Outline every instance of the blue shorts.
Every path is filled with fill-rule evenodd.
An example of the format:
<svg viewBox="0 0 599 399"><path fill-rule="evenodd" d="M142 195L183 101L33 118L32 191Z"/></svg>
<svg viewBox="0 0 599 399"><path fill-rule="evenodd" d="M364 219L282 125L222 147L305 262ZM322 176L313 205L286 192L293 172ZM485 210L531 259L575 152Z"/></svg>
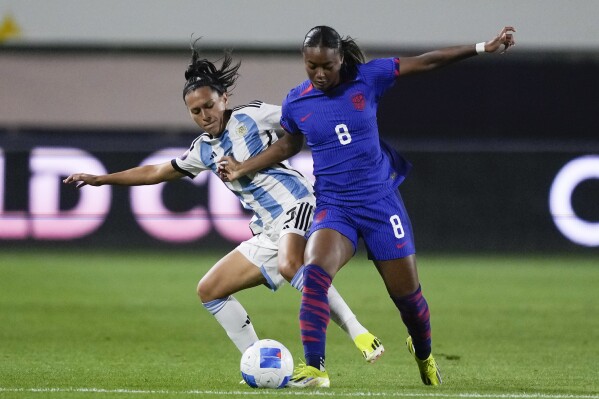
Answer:
<svg viewBox="0 0 599 399"><path fill-rule="evenodd" d="M362 238L366 246L369 260L389 260L403 258L415 253L415 244L411 224L406 210L398 190L387 196L377 200L370 204L356 208L352 207L327 204L317 204L312 225L310 230L309 235L320 229L327 228L337 231L349 239L356 250L359 238Z"/></svg>

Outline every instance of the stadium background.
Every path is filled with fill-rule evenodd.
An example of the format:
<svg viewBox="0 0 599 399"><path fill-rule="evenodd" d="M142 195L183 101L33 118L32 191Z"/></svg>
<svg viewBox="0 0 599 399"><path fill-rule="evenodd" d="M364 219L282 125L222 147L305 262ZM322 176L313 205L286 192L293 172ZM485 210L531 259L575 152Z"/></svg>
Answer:
<svg viewBox="0 0 599 399"><path fill-rule="evenodd" d="M202 177L194 184L184 180L155 188L86 188L80 191L61 185L60 178L77 171L115 171L172 157L185 150L198 131L186 113L181 94L191 35L201 37L207 58L219 57L223 48L230 48L242 63L241 77L232 97L232 106L256 99L279 104L289 88L305 78L298 48L307 29L318 24L328 24L356 38L369 57L411 55L442 46L488 40L505 24L516 26L517 45L508 55L477 57L434 73L402 80L386 95L378 112L382 135L414 163L414 172L401 188L414 225L419 250L431 252L562 252L596 254L599 246L599 130L596 114L599 101L599 28L593 18L599 11L599 2L579 1L575 9L564 10L559 1L451 2L451 8L432 1L381 1L373 3L353 1L251 2L159 1L100 2L82 1L31 1L0 1L0 247L72 246L108 248L228 248L248 235L247 217L214 177ZM583 161L587 168L575 183L571 174L560 181L571 190L554 193L561 207L550 206L550 195L558 174L574 160ZM291 162L309 174L309 156L305 154ZM572 226L567 234L560 223Z"/></svg>

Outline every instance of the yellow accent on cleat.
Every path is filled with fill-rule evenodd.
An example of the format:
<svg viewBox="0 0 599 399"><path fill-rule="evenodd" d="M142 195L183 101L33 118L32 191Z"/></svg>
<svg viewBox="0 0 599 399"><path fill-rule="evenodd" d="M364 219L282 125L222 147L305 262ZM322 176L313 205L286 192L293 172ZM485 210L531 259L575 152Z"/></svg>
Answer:
<svg viewBox="0 0 599 399"><path fill-rule="evenodd" d="M326 371L322 371L314 367L306 365L304 362L300 362L300 365L296 366L293 374L286 386L296 388L305 388L309 387L322 388L330 388L330 380Z"/></svg>
<svg viewBox="0 0 599 399"><path fill-rule="evenodd" d="M384 348L380 340L375 336L369 332L367 332L358 335L354 340L355 345L361 352L366 362L373 363L384 353Z"/></svg>
<svg viewBox="0 0 599 399"><path fill-rule="evenodd" d="M422 381L425 385L438 385L442 384L442 379L440 369L431 353L428 358L424 360L419 359L416 355L415 352L411 336L407 337L406 344L409 351L414 357L418 366L420 374Z"/></svg>

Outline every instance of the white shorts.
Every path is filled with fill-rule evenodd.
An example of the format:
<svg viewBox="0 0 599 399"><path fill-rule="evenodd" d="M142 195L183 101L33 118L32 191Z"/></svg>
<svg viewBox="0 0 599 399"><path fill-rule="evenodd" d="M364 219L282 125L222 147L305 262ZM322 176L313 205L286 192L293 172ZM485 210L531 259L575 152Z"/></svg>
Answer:
<svg viewBox="0 0 599 399"><path fill-rule="evenodd" d="M284 277L279 273L277 256L278 254L278 244L281 236L290 233L297 234L304 237L309 230L312 222L314 209L314 202L303 199L286 210L273 221L272 229L265 229L265 232L255 235L250 239L239 244L236 249L250 261L261 269L262 273L266 279L270 288L275 292L285 281ZM267 234L266 231L271 231L275 234Z"/></svg>

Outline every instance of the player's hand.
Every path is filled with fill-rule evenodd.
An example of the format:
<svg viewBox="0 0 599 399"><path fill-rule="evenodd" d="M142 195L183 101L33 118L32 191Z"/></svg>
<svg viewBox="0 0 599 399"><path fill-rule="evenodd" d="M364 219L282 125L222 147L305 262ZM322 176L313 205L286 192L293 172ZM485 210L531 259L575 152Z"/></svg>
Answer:
<svg viewBox="0 0 599 399"><path fill-rule="evenodd" d="M77 173L69 176L63 180L63 183L68 184L76 184L76 188L80 188L86 185L97 186L102 185L98 183L96 175L87 174L83 173Z"/></svg>
<svg viewBox="0 0 599 399"><path fill-rule="evenodd" d="M505 53L511 47L515 45L514 35L512 34L517 30L510 26L505 26L499 33L495 38L485 43L485 52L490 53Z"/></svg>
<svg viewBox="0 0 599 399"><path fill-rule="evenodd" d="M243 175L240 170L241 165L234 157L228 156L224 156L217 161L218 167L217 172L222 181L229 182L236 180Z"/></svg>

